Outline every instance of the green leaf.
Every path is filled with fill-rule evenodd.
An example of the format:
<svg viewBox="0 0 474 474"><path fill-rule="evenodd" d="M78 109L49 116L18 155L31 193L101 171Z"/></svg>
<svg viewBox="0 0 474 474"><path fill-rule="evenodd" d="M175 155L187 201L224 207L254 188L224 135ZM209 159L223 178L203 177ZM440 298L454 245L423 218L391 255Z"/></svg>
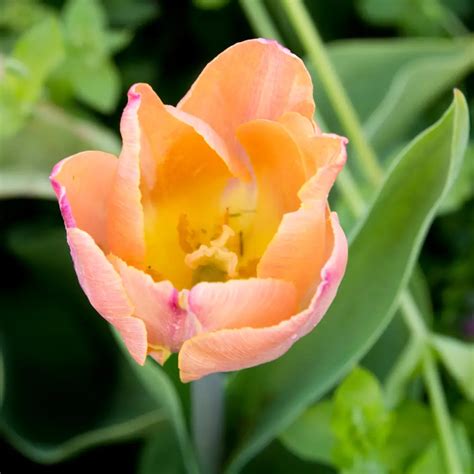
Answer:
<svg viewBox="0 0 474 474"><path fill-rule="evenodd" d="M16 197L30 197L53 198L54 196L48 177L54 165L60 160L77 152L89 149L97 149L117 154L120 149L120 143L117 137L109 130L92 122L77 118L63 110L54 106L46 104L41 104L35 108L34 114L19 133L8 139L0 142L0 199Z"/></svg>
<svg viewBox="0 0 474 474"><path fill-rule="evenodd" d="M67 67L76 97L86 104L104 113L112 112L119 98L121 89L120 84L120 77L118 71L113 63L107 59L103 59L99 62L88 62L72 59L67 63Z"/></svg>
<svg viewBox="0 0 474 474"><path fill-rule="evenodd" d="M69 45L75 51L87 57L105 56L107 40L106 33L106 18L104 10L101 5L97 0L68 0L63 12L64 23L66 35Z"/></svg>
<svg viewBox="0 0 474 474"><path fill-rule="evenodd" d="M331 454L334 443L334 436L331 429L331 421L333 406L332 401L323 401L306 410L291 426L280 435L280 441L292 452L297 456L303 459L332 465Z"/></svg>
<svg viewBox="0 0 474 474"><path fill-rule="evenodd" d="M375 377L370 372L356 367L337 389L333 398L334 403L331 424L332 430L336 439L332 455L334 463L339 467L346 468L356 467L359 461L370 462L379 462L377 458L381 448L385 443L391 427L390 415L384 403L382 388Z"/></svg>
<svg viewBox="0 0 474 474"><path fill-rule="evenodd" d="M356 361L363 356L388 324L396 308L397 300L409 277L424 237L440 203L453 180L453 171L458 168L463 157L468 135L468 117L465 99L460 92L456 92L451 106L439 121L419 136L405 149L394 163L365 218L351 238L348 267L337 296L326 316L315 330L292 347L290 351L279 359L267 365L243 371L236 375L229 387L231 400L238 404L231 413L238 414L248 422L247 435L233 459L228 472L236 472L254 455L289 424L311 403L320 397L340 379Z"/></svg>
<svg viewBox="0 0 474 474"><path fill-rule="evenodd" d="M46 79L63 58L63 44L62 37L57 20L52 17L43 21L23 34L16 44L12 56L8 60L8 65L0 82L0 121L2 125L0 129L0 138L11 136L18 130L40 96Z"/></svg>
<svg viewBox="0 0 474 474"><path fill-rule="evenodd" d="M446 369L458 384L465 395L470 401L474 401L474 343L466 343L447 336L436 335L431 338L431 344L436 351Z"/></svg>

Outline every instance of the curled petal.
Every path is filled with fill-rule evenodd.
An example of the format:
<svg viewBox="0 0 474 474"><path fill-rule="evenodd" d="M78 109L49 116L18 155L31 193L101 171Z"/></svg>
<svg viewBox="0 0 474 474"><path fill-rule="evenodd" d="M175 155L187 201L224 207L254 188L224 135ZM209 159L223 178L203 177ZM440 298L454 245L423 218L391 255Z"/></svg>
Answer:
<svg viewBox="0 0 474 474"><path fill-rule="evenodd" d="M111 193L108 218L108 233L111 252L126 260L130 264L142 266L145 255L144 218L141 200L140 181L140 159L141 147L140 143L141 135L140 125L138 119L138 112L141 101L140 95L131 90L128 95L128 103L123 113L120 125L123 143L116 175Z"/></svg>
<svg viewBox="0 0 474 474"><path fill-rule="evenodd" d="M347 260L347 242L339 223L336 214L332 213L330 219L332 234L332 246L329 257L320 274L320 282L310 303L308 308L276 325L259 328L224 329L199 335L185 342L179 354L179 364L181 379L186 382L198 379L211 373L231 371L254 366L276 359L288 350L294 342L312 330L322 318L334 298L343 275Z"/></svg>
<svg viewBox="0 0 474 474"><path fill-rule="evenodd" d="M225 328L262 327L275 324L286 318L297 309L296 291L292 283L271 279L261 279L253 278L246 280L233 280L223 283L212 283L204 282L198 284L191 289L188 296L188 310L197 316L203 331L212 331Z"/></svg>
<svg viewBox="0 0 474 474"><path fill-rule="evenodd" d="M304 305L308 293L312 296L315 287L319 281L321 269L328 256L328 246L333 244L330 239L331 228L327 220L327 203L323 201L309 201L302 204L297 211L285 214L274 237L268 246L257 267L257 277L262 278L276 278L293 282Z"/></svg>
<svg viewBox="0 0 474 474"><path fill-rule="evenodd" d="M96 243L104 249L108 249L107 229L106 218L107 220L108 199L117 167L118 161L116 157L110 154L97 151L87 151L72 156L61 161L54 167L50 176L50 180L57 197L66 227L77 227L85 231L94 239Z"/></svg>
<svg viewBox="0 0 474 474"><path fill-rule="evenodd" d="M257 118L275 120L284 113L290 111L298 112L309 118L313 117L314 109L313 90L310 76L303 62L289 51L274 41L259 39L254 39L239 43L225 50L206 66L189 91L178 105L178 108L202 119L212 127L224 140L230 148L230 152L235 155L241 154L241 148L235 137L235 131L240 124Z"/></svg>
<svg viewBox="0 0 474 474"><path fill-rule="evenodd" d="M169 281L156 282L148 275L143 272L128 265L116 257L110 259L121 276L123 285L127 294L134 306L134 315L144 321L147 329L148 341L152 349L157 352L160 347L163 353L177 352L184 341L194 335L197 330L197 323L195 317L191 315L179 305L179 296L178 292Z"/></svg>
<svg viewBox="0 0 474 474"><path fill-rule="evenodd" d="M76 273L80 283L92 306L108 321L118 330L133 358L140 364L144 363L147 351L147 337L145 325L140 319L131 316L134 308L126 294L119 276L100 248L96 244L90 235L80 229L71 227L67 229L67 237Z"/></svg>

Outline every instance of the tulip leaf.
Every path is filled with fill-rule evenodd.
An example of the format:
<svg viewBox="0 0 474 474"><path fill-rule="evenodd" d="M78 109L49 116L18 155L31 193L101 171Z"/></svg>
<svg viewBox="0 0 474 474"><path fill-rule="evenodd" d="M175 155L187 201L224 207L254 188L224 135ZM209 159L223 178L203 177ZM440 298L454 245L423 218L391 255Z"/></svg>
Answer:
<svg viewBox="0 0 474 474"><path fill-rule="evenodd" d="M93 122L78 118L57 107L47 104L41 104L35 110L32 116L21 131L12 137L0 142L0 199L16 197L31 197L52 198L54 194L48 179L50 173L56 162L69 155L89 149L96 149L113 153L117 153L120 149L120 143L116 135L104 127L98 125Z"/></svg>
<svg viewBox="0 0 474 474"><path fill-rule="evenodd" d="M235 454L229 468L229 472L236 472L253 456L294 420L307 406L319 398L329 389L366 353L389 323L395 311L400 293L407 283L429 226L462 162L468 135L468 116L466 103L462 94L456 90L452 104L438 122L417 137L394 162L364 219L352 234L347 271L336 298L324 319L312 333L302 339L281 358L267 365L243 371L235 376L229 387L230 401L236 405L231 415L243 417L247 423L247 435Z"/></svg>
<svg viewBox="0 0 474 474"><path fill-rule="evenodd" d="M439 356L443 364L462 390L468 400L474 401L474 343L463 342L450 337L437 335L432 338L431 343Z"/></svg>
<svg viewBox="0 0 474 474"><path fill-rule="evenodd" d="M30 201L26 208L33 215L41 216L32 222L11 225L2 236L6 242L0 243L1 260L11 268L8 282L1 287L2 315L0 323L0 337L5 367L5 387L4 402L0 412L0 429L7 440L26 456L38 462L50 463L59 461L94 445L142 436L165 423L181 427L180 438L186 437L180 405L173 386L163 371L157 367L153 368L153 391L146 385L133 367L129 356L117 348L108 325L91 307L76 281L64 234L64 228L44 224L49 220L58 220L56 205L42 201ZM9 201L2 204L2 213L9 215Z"/></svg>

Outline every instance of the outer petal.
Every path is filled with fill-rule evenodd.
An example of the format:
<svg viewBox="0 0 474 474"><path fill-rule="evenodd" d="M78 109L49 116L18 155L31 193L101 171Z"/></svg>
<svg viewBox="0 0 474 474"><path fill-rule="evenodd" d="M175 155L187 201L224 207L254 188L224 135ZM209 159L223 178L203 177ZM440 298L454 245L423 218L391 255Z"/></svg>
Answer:
<svg viewBox="0 0 474 474"><path fill-rule="evenodd" d="M67 237L79 282L93 307L108 321L115 326L123 338L125 343L133 358L140 364L144 363L147 351L147 337L145 325L140 319L132 317L133 307L126 294L118 274L89 234L80 229L71 227L67 229Z"/></svg>
<svg viewBox="0 0 474 474"><path fill-rule="evenodd" d="M74 155L59 162L53 169L50 178L53 188L57 196L66 227L79 227L92 236L96 243L104 249L108 249L107 231L106 220L109 194L114 178L118 162L117 158L110 154L97 151L88 151Z"/></svg>
<svg viewBox="0 0 474 474"><path fill-rule="evenodd" d="M336 214L332 213L331 218L331 226L333 234L330 256L321 271L321 280L308 308L292 317L274 326L259 328L226 329L197 336L185 342L179 354L179 364L181 379L186 382L198 379L211 373L236 370L261 364L277 358L287 351L296 340L310 332L318 323L326 312L334 297L345 270L347 258L347 244L345 236L339 224Z"/></svg>
<svg viewBox="0 0 474 474"><path fill-rule="evenodd" d="M143 272L132 267L115 257L111 259L120 274L125 289L135 308L134 315L144 321L147 328L148 341L151 346L162 347L166 351L177 352L181 346L184 340L188 339L196 333L199 324L194 316L190 314L179 305L179 296L178 292L169 281L154 282L152 278Z"/></svg>
<svg viewBox="0 0 474 474"><path fill-rule="evenodd" d="M227 49L207 65L189 91L178 105L179 109L201 118L213 128L223 138L230 148L231 153L235 155L241 154L241 148L235 137L235 131L240 124L259 118L275 120L285 112L292 111L298 112L309 118L313 116L314 110L313 91L311 78L303 62L289 51L274 41L255 39L239 43Z"/></svg>
<svg viewBox="0 0 474 474"><path fill-rule="evenodd" d="M261 279L254 278L246 280L233 280L223 283L200 283L191 289L188 296L188 310L194 314L201 323L203 332L212 331L225 328L263 327L275 324L293 314L297 307L296 291L292 283L273 279Z"/></svg>
<svg viewBox="0 0 474 474"><path fill-rule="evenodd" d="M314 288L319 282L320 271L327 258L328 246L332 245L331 238L331 231L327 221L327 202L322 201L310 201L303 203L297 211L284 215L277 232L264 253L257 267L257 277L262 278L276 278L293 282L297 289L303 306L307 301L314 293Z"/></svg>
<svg viewBox="0 0 474 474"><path fill-rule="evenodd" d="M144 224L143 210L141 202L140 181L140 144L141 132L138 117L138 112L141 100L139 95L130 90L128 95L129 101L123 113L120 126L123 141L123 145L119 160L118 169L111 194L108 218L108 232L111 251L131 264L139 266L143 265L145 255Z"/></svg>

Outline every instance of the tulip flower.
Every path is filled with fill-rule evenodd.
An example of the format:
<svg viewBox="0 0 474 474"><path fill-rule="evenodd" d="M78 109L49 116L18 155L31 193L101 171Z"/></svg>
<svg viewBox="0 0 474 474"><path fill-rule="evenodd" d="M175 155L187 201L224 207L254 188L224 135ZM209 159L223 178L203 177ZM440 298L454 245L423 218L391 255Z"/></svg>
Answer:
<svg viewBox="0 0 474 474"><path fill-rule="evenodd" d="M314 107L312 80L302 61L276 42L258 39L235 44L211 61L176 107L164 105L148 84L132 85L121 121L122 149L119 157L99 151L86 151L62 160L54 168L50 177L65 222L68 242L79 282L93 307L118 330L133 358L142 365L148 354L162 365L171 353L177 352L181 378L185 383L215 372L231 371L258 365L279 357L318 324L334 298L347 264L347 243L336 214L328 209L328 194L346 159L346 138L320 132L313 119Z"/></svg>

